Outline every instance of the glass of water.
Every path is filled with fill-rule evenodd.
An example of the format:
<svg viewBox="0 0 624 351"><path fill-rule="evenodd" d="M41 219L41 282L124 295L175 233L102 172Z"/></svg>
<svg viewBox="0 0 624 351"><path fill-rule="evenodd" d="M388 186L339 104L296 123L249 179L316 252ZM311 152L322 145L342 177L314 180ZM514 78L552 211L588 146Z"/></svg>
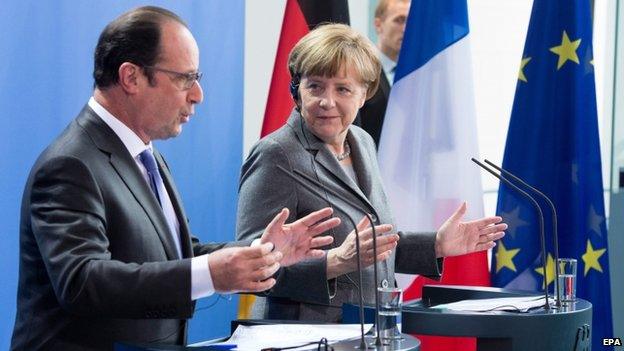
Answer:
<svg viewBox="0 0 624 351"><path fill-rule="evenodd" d="M558 280L559 294L561 297L561 302L566 303L575 301L576 297L576 287L577 265L577 260L572 258L561 258L558 260L560 276Z"/></svg>
<svg viewBox="0 0 624 351"><path fill-rule="evenodd" d="M379 324L380 335L382 339L402 339L400 328L401 319L402 299L403 290L399 288L383 287L378 287L380 306L379 314L380 316L379 320L380 326Z"/></svg>

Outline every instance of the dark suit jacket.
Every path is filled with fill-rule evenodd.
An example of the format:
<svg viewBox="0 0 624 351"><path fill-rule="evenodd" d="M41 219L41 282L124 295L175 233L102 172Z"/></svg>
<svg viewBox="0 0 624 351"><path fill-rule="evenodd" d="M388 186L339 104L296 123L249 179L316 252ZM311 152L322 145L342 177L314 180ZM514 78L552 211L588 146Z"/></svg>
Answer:
<svg viewBox="0 0 624 351"><path fill-rule="evenodd" d="M116 134L86 105L79 115L41 155L33 166L25 188L21 209L20 234L20 260L17 311L11 350L111 350L114 341L180 343L185 341L186 319L192 316L195 304L191 301L191 257L220 248L223 244L200 245L195 237L191 236L182 204L168 168L159 153L154 152L179 221L183 258L178 258L161 208L132 157Z"/></svg>
<svg viewBox="0 0 624 351"><path fill-rule="evenodd" d="M280 171L275 165L280 165L290 170L297 169L322 182L325 187L334 190L358 204L376 218L378 223L393 223L388 203L383 189L373 142L370 136L357 126L351 126L347 136L352 152L353 167L358 177L357 184L348 176L324 143L309 131L299 113L294 110L285 126L259 141L252 149L242 168L240 185L237 224L238 239L258 238L263 232L263 224L270 220L269 215L287 206L290 210L290 221L300 218L320 208L333 204L336 210L334 214L342 219L341 225L330 232L335 239L334 245L340 245L353 228L348 216L357 222L364 214L330 195L325 199L317 198ZM275 319L286 319L340 321L342 302L357 302L356 272L328 281L326 274L326 259L318 260L311 260L282 269L280 278L267 299L259 298L256 303L254 316ZM400 233L401 238L396 253L380 265L380 281L385 280L391 286L395 285L394 272L422 274L434 278L440 275L442 261L436 260L434 251L435 233ZM374 300L373 266L365 268L363 284L365 301L371 304Z"/></svg>
<svg viewBox="0 0 624 351"><path fill-rule="evenodd" d="M363 106L359 111L358 116L354 124L359 126L371 135L375 143L376 147L378 147L382 129L391 86L387 79L383 69L380 74L380 80L379 87L375 95L365 102Z"/></svg>

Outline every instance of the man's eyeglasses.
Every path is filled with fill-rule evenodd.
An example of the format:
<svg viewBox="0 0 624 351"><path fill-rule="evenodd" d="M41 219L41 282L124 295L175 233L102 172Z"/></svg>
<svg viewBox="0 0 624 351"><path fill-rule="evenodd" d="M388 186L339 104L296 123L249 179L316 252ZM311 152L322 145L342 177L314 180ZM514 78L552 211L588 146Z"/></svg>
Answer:
<svg viewBox="0 0 624 351"><path fill-rule="evenodd" d="M200 72L184 73L165 69L153 66L144 66L145 69L150 69L156 71L160 71L175 76L175 80L182 82L181 88L187 90L193 86L196 81L199 83L204 73Z"/></svg>

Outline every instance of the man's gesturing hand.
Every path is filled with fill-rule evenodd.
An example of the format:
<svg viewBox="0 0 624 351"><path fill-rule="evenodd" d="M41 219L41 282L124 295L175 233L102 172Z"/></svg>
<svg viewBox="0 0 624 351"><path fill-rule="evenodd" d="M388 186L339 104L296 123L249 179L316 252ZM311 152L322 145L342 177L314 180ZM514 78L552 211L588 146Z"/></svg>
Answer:
<svg viewBox="0 0 624 351"><path fill-rule="evenodd" d="M327 219L334 211L328 207L323 209L316 211L298 220L289 224L285 224L290 212L286 207L276 216L266 228L261 238L261 243L274 243L276 251L282 252L283 256L281 263L282 266L288 266L310 258L321 258L325 254L323 250L316 249L330 244L334 239L330 236L317 236L340 224L340 219L335 217Z"/></svg>
<svg viewBox="0 0 624 351"><path fill-rule="evenodd" d="M240 292L256 292L270 289L276 282L274 278L271 278L280 267L279 261L282 259L282 253L278 251L273 251L273 245L269 243L253 247L231 247L215 251L208 256L208 262L210 271L214 286L216 292L225 292L229 293Z"/></svg>

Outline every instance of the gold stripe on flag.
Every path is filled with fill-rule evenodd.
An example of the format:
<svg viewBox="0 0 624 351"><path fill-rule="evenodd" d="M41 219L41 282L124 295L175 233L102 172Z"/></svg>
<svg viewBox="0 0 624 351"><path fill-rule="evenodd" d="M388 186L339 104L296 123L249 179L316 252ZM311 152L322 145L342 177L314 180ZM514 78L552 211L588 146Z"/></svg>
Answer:
<svg viewBox="0 0 624 351"><path fill-rule="evenodd" d="M239 297L238 315L237 318L240 319L250 319L251 317L251 312L252 306L255 300L255 295L249 294L240 294Z"/></svg>

